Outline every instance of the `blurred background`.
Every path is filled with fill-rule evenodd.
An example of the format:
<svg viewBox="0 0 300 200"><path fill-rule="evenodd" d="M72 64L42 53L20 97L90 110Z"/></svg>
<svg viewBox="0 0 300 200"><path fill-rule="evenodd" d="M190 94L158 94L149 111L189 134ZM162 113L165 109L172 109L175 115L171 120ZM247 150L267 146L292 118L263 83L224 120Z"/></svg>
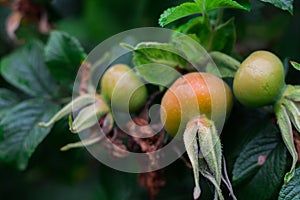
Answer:
<svg viewBox="0 0 300 200"><path fill-rule="evenodd" d="M138 176L113 170L103 165L93 158L84 148L62 152L58 150L65 144L79 140L74 136L69 134L67 119L64 119L55 125L52 131L39 146L30 161L28 168L24 171L19 171L13 167L0 163L0 200L12 199L35 200L41 199L72 200L80 199L93 200L150 199L147 190L138 184ZM15 33L19 41L15 42L7 33L8 29L6 22L9 17L20 8L13 7L10 1L0 0L0 58L14 51L21 44L36 38L46 42L48 37L47 32L41 33L41 16L46 13L47 18L43 22L49 27L66 32L79 39L87 53L98 44L113 35L132 28L153 26L158 27L158 19L161 13L169 7L177 5L185 1L173 0L133 0L129 1L115 0L21 0L26 16L22 20ZM296 1L294 5L295 14L291 15L272 6L255 1L251 1L252 12L226 10L225 18L235 17L237 38L237 43L234 49L234 56L241 60L251 52L258 49L265 49L275 52L282 60L291 59L300 62L300 2ZM166 185L159 192L157 199L192 199L192 192L194 184L192 172L181 159L163 170ZM299 72L290 69L287 78L287 83L300 84ZM204 180L202 200L209 198L213 189ZM0 75L0 87L12 87L3 79ZM10 25L11 30L16 25L18 20L11 18ZM172 24L169 28L176 25Z"/></svg>

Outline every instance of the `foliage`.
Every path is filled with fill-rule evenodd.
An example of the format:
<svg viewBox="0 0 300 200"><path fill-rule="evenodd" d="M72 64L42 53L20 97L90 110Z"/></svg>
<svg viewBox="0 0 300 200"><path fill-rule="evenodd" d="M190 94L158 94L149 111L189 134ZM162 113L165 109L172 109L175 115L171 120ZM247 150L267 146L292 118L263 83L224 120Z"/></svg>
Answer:
<svg viewBox="0 0 300 200"><path fill-rule="evenodd" d="M241 60L252 51L263 48L277 53L281 59L294 60L299 61L299 48L292 48L293 44L300 47L299 30L295 24L299 19L299 3L289 0L262 0L249 3L243 0L183 1L163 3L149 1L136 1L130 4L120 1L73 1L50 1L44 0L30 5L40 5L36 8L41 17L45 10L49 15L48 26L58 28L45 34L38 32L43 20L32 16L32 9L25 13L21 22L15 21L17 40L12 40L5 32L6 28L4 24L10 13L20 12L9 4L0 8L1 29L0 34L0 73L0 175L4 193L0 192L0 199L10 197L18 200L22 195L27 199L45 199L54 195L63 199L72 199L80 197L70 195L78 190L88 199L139 199L148 197L147 191L138 185L141 175L118 172L96 162L80 148L62 153L57 150L70 142L72 147L78 146L78 136L71 136L66 117L70 112L72 91L77 71L87 56L87 52L100 41L120 31L137 26L152 26L157 24L158 14L162 13L158 21L159 26L171 28L187 36L174 33L169 43L143 42L134 46L122 45L132 50L132 61L127 61L135 66L140 77L152 85L147 87L149 91L158 90L162 94L166 88L157 86L169 86L182 74L193 70L191 65L202 66L205 71L219 76L231 85ZM199 127L190 127L185 135L185 142L193 141L193 147L211 142L218 143L213 152L207 157L198 160L199 152L191 147L187 149L187 154L181 157L188 166L190 161L194 169L189 169L180 160L164 169L166 185L156 195L156 199L192 199L195 186L194 197L202 199L213 199L213 195L226 199L230 194L238 199L255 199L260 200L277 198L291 200L298 199L299 187L295 186L299 182L300 172L298 165L300 148L299 95L299 63L290 60L285 66L288 70L286 81L288 85L274 106L252 109L244 108L237 101L219 139L212 121L208 127L200 127L212 134L213 141L206 141L208 137L194 139ZM106 128L111 132L113 121L108 108L98 116L110 125ZM69 125L73 132L76 124L85 124L84 128L88 128L96 121L89 121L87 126L86 120L77 118ZM80 103L79 107L86 107L82 110L87 116L91 113L88 105ZM206 51L216 66L211 65L204 53L200 55L195 53ZM55 114L65 105L70 106L61 113L58 118ZM51 120L45 129L37 124ZM223 156L227 162L227 167L221 161ZM88 96L89 101L94 102L94 97ZM229 178L223 173L228 169ZM205 49L197 49L200 43ZM86 144L96 142L88 140ZM102 102L101 96L96 100ZM22 174L16 170L23 170ZM19 197L16 191L21 192ZM54 187L53 191L48 186ZM223 190L227 186L228 190Z"/></svg>

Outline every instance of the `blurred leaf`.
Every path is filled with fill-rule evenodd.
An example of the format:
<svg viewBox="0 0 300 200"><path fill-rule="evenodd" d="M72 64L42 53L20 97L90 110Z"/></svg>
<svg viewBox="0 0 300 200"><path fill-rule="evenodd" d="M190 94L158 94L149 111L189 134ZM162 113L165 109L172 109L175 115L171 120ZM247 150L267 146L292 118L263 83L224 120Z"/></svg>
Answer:
<svg viewBox="0 0 300 200"><path fill-rule="evenodd" d="M295 69L300 70L300 64L294 61L290 61L291 64Z"/></svg>
<svg viewBox="0 0 300 200"><path fill-rule="evenodd" d="M261 130L260 133L249 142L240 153L240 154L235 163L233 171L233 183L237 186L236 190L238 194L238 199L270 199L274 194L282 183L285 171L286 161L286 149L283 144L278 131L272 123L268 123L266 127Z"/></svg>
<svg viewBox="0 0 300 200"><path fill-rule="evenodd" d="M184 58L181 57L182 53L176 48L170 44L166 43L146 42L142 42L137 45L134 50L133 57L133 61L136 67L145 64L153 64L153 63L165 65L171 67L178 67L182 68L186 67L187 63Z"/></svg>
<svg viewBox="0 0 300 200"><path fill-rule="evenodd" d="M52 74L57 80L65 82L73 83L76 77L77 72L82 62L86 57L86 55L82 47L79 42L76 38L72 37L66 33L57 31L53 31L50 35L48 42L45 48L45 52L46 62Z"/></svg>
<svg viewBox="0 0 300 200"><path fill-rule="evenodd" d="M186 2L178 6L169 8L162 13L159 19L159 24L162 28L163 27L172 22L184 17L194 14L200 14L201 12L201 10L199 6L195 3L190 2Z"/></svg>
<svg viewBox="0 0 300 200"><path fill-rule="evenodd" d="M200 6L198 7L203 8L203 3L205 6L205 10L208 11L219 8L231 8L240 9L249 10L247 9L249 8L245 7L237 2L232 0L216 0L212 1L204 0L195 0L195 2Z"/></svg>
<svg viewBox="0 0 300 200"><path fill-rule="evenodd" d="M44 49L43 45L37 41L32 42L27 44L27 45L11 54L3 59L1 63L1 73L6 80L8 82L28 94L32 96L38 97L43 96L52 97L56 86L55 82L49 72L49 71L44 62L44 54L43 56Z"/></svg>
<svg viewBox="0 0 300 200"><path fill-rule="evenodd" d="M261 0L259 1L270 3L279 8L283 10L288 10L286 11L290 12L290 14L293 14L293 0Z"/></svg>
<svg viewBox="0 0 300 200"><path fill-rule="evenodd" d="M18 103L19 99L17 95L13 92L9 90L4 88L0 88L0 121L4 116L6 111L8 110Z"/></svg>
<svg viewBox="0 0 300 200"><path fill-rule="evenodd" d="M229 20L222 24L217 27L216 28L212 34L212 39L211 43L209 43L207 48L208 48L209 51L219 51L227 54L231 54L233 46L234 46L236 38L235 27L233 18L229 19Z"/></svg>
<svg viewBox="0 0 300 200"><path fill-rule="evenodd" d="M284 184L281 189L278 200L296 200L300 199L300 184L299 186L300 178L300 168L297 168L295 172L295 176L294 177L288 184Z"/></svg>
<svg viewBox="0 0 300 200"><path fill-rule="evenodd" d="M173 82L181 76L181 74L173 68L164 65L158 64L145 64L136 67L137 72L149 83L166 87L173 83Z"/></svg>
<svg viewBox="0 0 300 200"><path fill-rule="evenodd" d="M185 35L181 35L172 39L172 42L175 44L176 48L181 50L184 54L187 60L195 67L201 66L199 65L202 64L207 61L208 55L207 51L201 46L197 40L195 40L192 38Z"/></svg>
<svg viewBox="0 0 300 200"><path fill-rule="evenodd" d="M178 31L184 34L196 34L200 44L208 51L218 51L222 52L226 54L231 54L232 50L233 47L236 40L236 34L235 30L234 19L233 18L218 26L215 29L211 30L209 21L202 17L197 17L192 19L185 24L184 24L180 26L175 30ZM175 37L179 34L175 34L174 37Z"/></svg>
<svg viewBox="0 0 300 200"><path fill-rule="evenodd" d="M196 35L198 39L200 44L205 48L206 48L209 42L209 38L212 37L209 21L204 19L201 15L200 17L196 17L190 20L186 23L178 27L178 28L175 30L179 32L187 35L194 34ZM177 36L176 32L174 37Z"/></svg>
<svg viewBox="0 0 300 200"><path fill-rule="evenodd" d="M11 109L8 115L3 118L0 123L0 130L2 130L2 134L0 131L0 159L7 163L14 164L18 169L22 170L26 168L29 159L39 144L46 136L50 131L52 126L45 128L39 127L37 123L42 120L43 121L47 121L58 110L58 106L50 102L43 99L31 99L33 100L28 100L21 103Z"/></svg>
<svg viewBox="0 0 300 200"><path fill-rule="evenodd" d="M213 51L215 52L210 52L209 54L213 60L215 64L216 65L209 65L206 67L206 71L217 76L221 75L221 77L229 77L233 78L234 77L236 72L240 65L240 62L228 55L221 53L223 52L219 52Z"/></svg>
<svg viewBox="0 0 300 200"><path fill-rule="evenodd" d="M103 165L100 165L99 174L99 179L101 194L103 200L118 200L125 199L123 200L136 199L142 199L141 197L137 197L138 191L142 189L141 188L137 183L137 176L136 174L123 172L107 167Z"/></svg>

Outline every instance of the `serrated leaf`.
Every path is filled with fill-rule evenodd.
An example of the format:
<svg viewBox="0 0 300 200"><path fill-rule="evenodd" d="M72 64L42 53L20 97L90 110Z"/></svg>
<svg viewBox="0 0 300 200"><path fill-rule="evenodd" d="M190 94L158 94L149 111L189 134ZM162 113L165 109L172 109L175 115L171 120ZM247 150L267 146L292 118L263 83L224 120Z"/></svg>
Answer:
<svg viewBox="0 0 300 200"><path fill-rule="evenodd" d="M46 62L52 74L56 79L60 81L73 83L75 79L78 70L82 62L87 57L81 45L77 39L71 36L66 33L58 31L52 31L50 35L49 39L45 48L45 52Z"/></svg>
<svg viewBox="0 0 300 200"><path fill-rule="evenodd" d="M187 2L178 6L169 8L162 13L159 19L159 24L162 28L163 27L172 22L184 17L194 14L198 14L202 13L200 12L201 10L197 4L192 2Z"/></svg>
<svg viewBox="0 0 300 200"><path fill-rule="evenodd" d="M6 112L19 102L19 99L17 95L13 92L9 90L4 88L0 88L0 121L3 118L6 113Z"/></svg>
<svg viewBox="0 0 300 200"><path fill-rule="evenodd" d="M300 64L294 61L290 61L291 64L295 69L300 71Z"/></svg>
<svg viewBox="0 0 300 200"><path fill-rule="evenodd" d="M285 171L286 161L286 149L284 146L278 133L279 132L274 125L270 123L255 137L247 144L241 152L235 163L233 171L233 183L237 186L238 199L270 199L275 193L282 183Z"/></svg>
<svg viewBox="0 0 300 200"><path fill-rule="evenodd" d="M286 11L290 12L290 14L293 14L293 0L261 0L259 1L270 3L279 8L283 10L288 10Z"/></svg>
<svg viewBox="0 0 300 200"><path fill-rule="evenodd" d="M223 8L231 8L240 9L249 10L249 8L242 5L235 1L231 0L216 0L212 1L206 0L195 0L195 1L199 6L203 7L204 4L206 11L209 11L214 9Z"/></svg>
<svg viewBox="0 0 300 200"><path fill-rule="evenodd" d="M41 120L47 120L58 110L58 106L50 102L43 99L31 99L23 102L17 105L12 109L11 108L10 113L3 118L0 123L0 129L3 131L0 136L0 159L7 163L14 164L18 169L22 170L26 168L29 159L39 144L46 136L50 131L52 127L43 128L38 126L38 122Z"/></svg>
<svg viewBox="0 0 300 200"><path fill-rule="evenodd" d="M171 67L175 67L184 68L187 66L187 61L180 55L183 55L179 50L170 44L166 43L146 42L142 42L137 45L133 53L133 61L136 67L137 66L138 66L146 64L154 64L152 63L164 65Z"/></svg>
<svg viewBox="0 0 300 200"><path fill-rule="evenodd" d="M156 85L168 87L171 84L177 79L181 76L181 74L173 68L170 67L165 65L157 64L143 64L145 65L140 65L136 67L137 72L142 76L144 80L145 80L149 83Z"/></svg>
<svg viewBox="0 0 300 200"><path fill-rule="evenodd" d="M16 51L3 59L1 63L1 73L6 80L14 86L23 91L29 95L36 97L42 97L40 96L48 97L52 97L56 88L55 80L54 80L44 62L44 48L43 44L37 41L33 41L22 48Z"/></svg>
<svg viewBox="0 0 300 200"><path fill-rule="evenodd" d="M259 157L263 158L267 158L271 151L275 148L279 141L278 137L276 137L276 135L279 131L272 125L268 124L268 126L259 133L259 135L249 142L240 153L240 154L236 161L234 165L233 174L233 180L234 184L238 184L257 172L262 166L262 164L259 164Z"/></svg>
<svg viewBox="0 0 300 200"><path fill-rule="evenodd" d="M299 186L300 178L300 168L297 168L295 171L295 175L293 179L287 184L284 184L281 189L279 195L278 200L296 200L300 199L300 184Z"/></svg>

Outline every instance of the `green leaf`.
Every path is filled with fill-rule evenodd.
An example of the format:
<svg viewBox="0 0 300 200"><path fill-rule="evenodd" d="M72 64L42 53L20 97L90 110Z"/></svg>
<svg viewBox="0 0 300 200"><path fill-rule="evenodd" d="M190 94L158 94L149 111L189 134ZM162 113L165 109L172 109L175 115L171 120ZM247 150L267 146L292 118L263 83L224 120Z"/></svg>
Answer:
<svg viewBox="0 0 300 200"><path fill-rule="evenodd" d="M165 86L166 87L173 83L173 82L181 76L181 74L173 68L170 67L165 65L157 64L143 64L145 65L140 65L136 67L137 72L149 83L161 86Z"/></svg>
<svg viewBox="0 0 300 200"><path fill-rule="evenodd" d="M43 96L46 97L52 97L55 90L56 86L55 82L44 62L44 49L43 44L37 41L32 42L27 44L27 45L11 54L3 59L1 63L1 73L6 80L6 81L10 83L19 89L32 96L37 97Z"/></svg>
<svg viewBox="0 0 300 200"><path fill-rule="evenodd" d="M18 97L15 93L9 90L4 88L0 88L0 120L1 120L9 109L10 109L19 102L19 98Z"/></svg>
<svg viewBox="0 0 300 200"><path fill-rule="evenodd" d="M234 46L236 38L236 34L235 30L234 19L232 18L220 25L211 30L210 23L202 17L197 17L188 21L187 23L180 26L175 30L179 32L187 35L191 34L195 34L196 35L198 39L200 44L208 51L217 51L222 52L226 54L231 54L233 46ZM174 37L175 39L178 34L175 33L173 37Z"/></svg>
<svg viewBox="0 0 300 200"><path fill-rule="evenodd" d="M18 169L22 170L26 168L29 159L39 144L46 136L50 131L52 127L45 128L39 127L37 123L42 120L49 120L52 115L58 110L58 106L50 102L43 99L32 99L23 102L17 105L1 120L0 125L0 130L2 130L2 134L0 131L0 159L7 163L14 164Z"/></svg>
<svg viewBox="0 0 300 200"><path fill-rule="evenodd" d="M290 61L291 64L295 69L300 71L300 64L294 61Z"/></svg>
<svg viewBox="0 0 300 200"><path fill-rule="evenodd" d="M175 67L184 68L187 66L187 61L180 55L184 55L179 50L170 44L166 43L146 42L142 42L137 45L133 53L133 61L136 67L137 66L138 66L146 64L152 64L154 63L164 65L171 67Z"/></svg>
<svg viewBox="0 0 300 200"><path fill-rule="evenodd" d="M233 78L234 77L236 72L240 65L240 62L230 56L225 54L221 52L210 52L209 54L213 60L216 65L216 67L211 65L206 66L206 70L207 72L218 76L221 75L221 77L229 77Z"/></svg>
<svg viewBox="0 0 300 200"><path fill-rule="evenodd" d="M293 14L293 0L261 0L259 1L270 3L279 8L283 10L288 10L286 11L290 12L290 14Z"/></svg>
<svg viewBox="0 0 300 200"><path fill-rule="evenodd" d="M281 132L281 135L286 147L291 155L293 160L292 165L290 170L285 176L285 183L289 182L292 178L293 177L298 158L297 152L295 148L294 143L292 129L291 121L290 120L286 109L279 101L279 103L275 105L274 109L279 127Z"/></svg>
<svg viewBox="0 0 300 200"><path fill-rule="evenodd" d="M207 46L208 51L219 51L227 54L231 54L233 47L235 43L236 37L235 27L233 18L229 19L229 20L215 28L215 29L212 34L211 38L212 38L210 42L208 44L208 48Z"/></svg>
<svg viewBox="0 0 300 200"><path fill-rule="evenodd" d="M169 8L162 13L159 19L159 24L162 28L163 27L172 22L184 17L194 14L199 14L201 13L201 9L199 7L196 3L188 2L187 2L178 6Z"/></svg>
<svg viewBox="0 0 300 200"><path fill-rule="evenodd" d="M186 59L192 64L195 66L193 67L201 67L202 64L206 62L209 57L207 52L197 41L192 38L185 35L180 35L182 36L178 36L172 39L172 44L173 42L176 47L176 48L181 50L184 54Z"/></svg>
<svg viewBox="0 0 300 200"><path fill-rule="evenodd" d="M231 0L216 0L212 1L208 0L195 0L196 4L197 3L202 9L204 4L204 6L206 11L209 11L214 9L223 8L228 8L241 9L248 10L249 8L242 5L235 1Z"/></svg>
<svg viewBox="0 0 300 200"><path fill-rule="evenodd" d="M196 17L190 20L186 23L178 27L176 30L177 31L183 34L189 35L194 34L196 35L198 39L200 44L206 49L209 42L209 38L211 37L211 29L209 21L204 18L205 17L199 16L201 17ZM175 33L173 37L176 38L178 34Z"/></svg>
<svg viewBox="0 0 300 200"><path fill-rule="evenodd" d="M77 72L82 62L87 57L81 45L77 39L71 36L66 33L58 31L52 31L49 39L47 44L45 48L45 52L46 62L53 76L59 81L73 83L76 77Z"/></svg>
<svg viewBox="0 0 300 200"><path fill-rule="evenodd" d="M277 129L272 123L268 123L265 128L244 147L236 161L234 165L233 174L233 182L236 186L237 195L238 199L270 199L275 193L282 183L285 171L286 161L286 149L283 144Z"/></svg>
<svg viewBox="0 0 300 200"><path fill-rule="evenodd" d="M300 178L300 168L297 168L295 172L295 176L294 177L288 184L284 184L281 189L278 200L296 200L300 199L300 184L299 186Z"/></svg>

